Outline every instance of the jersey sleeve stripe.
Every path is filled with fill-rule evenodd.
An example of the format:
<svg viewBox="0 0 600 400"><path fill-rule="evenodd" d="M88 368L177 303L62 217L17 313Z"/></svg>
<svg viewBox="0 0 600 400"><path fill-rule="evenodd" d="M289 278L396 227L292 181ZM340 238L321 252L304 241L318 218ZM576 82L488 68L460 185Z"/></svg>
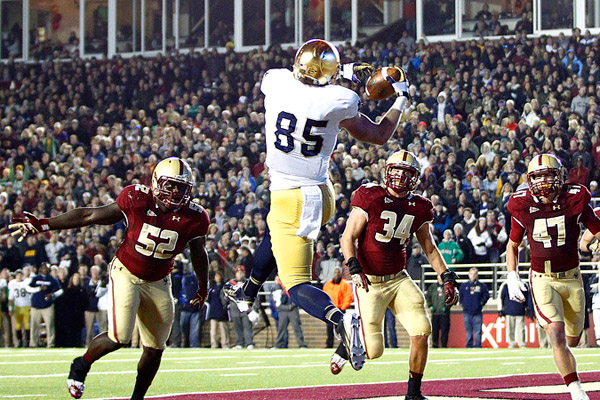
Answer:
<svg viewBox="0 0 600 400"><path fill-rule="evenodd" d="M512 216L513 220L517 222L521 227L525 228L523 223L521 223L518 219L513 216L513 218Z"/></svg>
<svg viewBox="0 0 600 400"><path fill-rule="evenodd" d="M433 219L429 219L431 220L427 220L423 221L423 222L417 229L417 231L420 230L421 227L427 223L432 223L433 221Z"/></svg>

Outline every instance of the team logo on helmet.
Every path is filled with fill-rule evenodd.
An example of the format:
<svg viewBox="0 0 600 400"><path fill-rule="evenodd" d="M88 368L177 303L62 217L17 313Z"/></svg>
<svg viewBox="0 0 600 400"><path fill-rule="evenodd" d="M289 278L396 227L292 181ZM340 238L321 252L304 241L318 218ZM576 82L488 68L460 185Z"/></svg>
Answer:
<svg viewBox="0 0 600 400"><path fill-rule="evenodd" d="M389 157L386 162L384 176L384 182L385 186L400 194L405 193L409 193L413 191L419 183L420 169L420 165L414 153L404 150L400 150Z"/></svg>
<svg viewBox="0 0 600 400"><path fill-rule="evenodd" d="M193 186L192 173L191 169L187 163L181 159L176 157L170 157L158 163L155 168L152 175L152 191L155 198L171 210L176 210L189 202L191 190Z"/></svg>
<svg viewBox="0 0 600 400"><path fill-rule="evenodd" d="M306 84L322 86L333 82L337 77L339 73L340 63L340 57L337 48L327 41L318 39L312 39L303 44L298 50L294 59L293 74L295 78Z"/></svg>
<svg viewBox="0 0 600 400"><path fill-rule="evenodd" d="M561 161L555 156L551 154L543 154L534 156L531 160L528 167L527 178L529 187L533 195L538 196L547 196L560 190L564 183L564 171Z"/></svg>

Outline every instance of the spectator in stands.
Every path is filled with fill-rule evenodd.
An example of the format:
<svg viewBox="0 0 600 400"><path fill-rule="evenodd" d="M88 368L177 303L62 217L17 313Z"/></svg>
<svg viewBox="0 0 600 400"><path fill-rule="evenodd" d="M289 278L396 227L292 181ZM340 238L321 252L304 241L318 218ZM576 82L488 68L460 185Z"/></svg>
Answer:
<svg viewBox="0 0 600 400"><path fill-rule="evenodd" d="M108 326L105 325L107 321L101 321L102 317L98 309L98 303L97 290L101 283L100 280L101 271L99 266L92 266L90 269L90 277L85 277L83 280L83 286L87 294L87 307L85 311L85 320L86 336L85 345L88 346L94 336L94 325L97 321L99 332L104 332Z"/></svg>
<svg viewBox="0 0 600 400"><path fill-rule="evenodd" d="M224 278L222 273L218 271L214 275L208 297L206 302L208 306L206 319L210 321L210 330L211 348L218 348L220 343L222 348L225 349L229 348L229 334L227 309L223 305L224 296L222 291L224 284Z"/></svg>
<svg viewBox="0 0 600 400"><path fill-rule="evenodd" d="M325 283L322 290L329 295L332 300L333 304L341 310L344 311L353 303L353 297L352 290L349 283L342 279L342 266L336 266L333 271L333 278ZM333 328L327 323L327 331L326 348L333 348Z"/></svg>
<svg viewBox="0 0 600 400"><path fill-rule="evenodd" d="M463 253L463 258L462 263L468 263L472 262L472 255L474 251L470 240L464 235L463 228L462 224L458 223L454 226L455 241L459 246Z"/></svg>
<svg viewBox="0 0 600 400"><path fill-rule="evenodd" d="M38 274L32 278L28 289L32 296L31 300L32 304L31 315L31 338L30 347L41 347L40 335L41 323L44 322L46 328L47 340L47 348L55 347L55 309L54 304L55 300L63 294L63 290L57 280L50 275L48 263L43 262L38 270Z"/></svg>
<svg viewBox="0 0 600 400"><path fill-rule="evenodd" d="M476 225L471 230L467 236L471 243L474 249L473 260L474 263L485 263L489 262L489 248L491 248L493 244L492 240L487 228L486 217L480 217L478 220Z"/></svg>
<svg viewBox="0 0 600 400"><path fill-rule="evenodd" d="M481 340L483 316L483 309L489 298L489 291L486 284L478 280L478 269L473 267L469 271L469 281L462 284L459 291L460 303L463 308L463 315L466 334L466 348L481 348Z"/></svg>
<svg viewBox="0 0 600 400"><path fill-rule="evenodd" d="M89 297L86 288L84 288L82 280L79 274L75 273L70 277L68 285L61 296L57 298L55 303L56 339L56 347L83 347L83 328L86 327L85 313L88 306Z"/></svg>
<svg viewBox="0 0 600 400"><path fill-rule="evenodd" d="M463 252L456 242L452 239L452 232L450 229L446 229L443 234L443 238L442 242L438 246L441 253L445 261L448 265L459 263L463 260L464 256Z"/></svg>
<svg viewBox="0 0 600 400"><path fill-rule="evenodd" d="M505 317L507 336L507 341L510 348L515 348L517 344L521 348L526 348L526 328L525 317L534 318L534 308L528 284L527 289L523 294L526 300L525 302L521 303L511 300L508 294L508 287L504 281L499 290L500 294L499 313L500 317Z"/></svg>
<svg viewBox="0 0 600 400"><path fill-rule="evenodd" d="M274 348L288 348L288 327L290 323L293 329L297 344L299 348L306 348L307 346L304 339L298 306L292 302L289 296L282 286L278 276L275 277L275 286L271 292L275 306L278 312L277 331L277 335Z"/></svg>
<svg viewBox="0 0 600 400"><path fill-rule="evenodd" d="M194 299L198 285L198 277L190 270L182 276L181 287L178 297L178 302L182 307L180 319L181 343L181 347L191 347L195 348L200 347L201 317L201 313L197 306L191 304L192 299Z"/></svg>
<svg viewBox="0 0 600 400"><path fill-rule="evenodd" d="M425 296L427 303L432 314L432 339L434 348L442 347L443 348L447 348L450 328L450 312L451 306L448 306L445 301L444 283L439 275L437 278L437 283L431 284L426 291Z"/></svg>
<svg viewBox="0 0 600 400"><path fill-rule="evenodd" d="M317 260L315 267L315 273L317 276L319 281L323 283L330 281L334 277L336 268L340 268L342 266L342 262L339 255L338 256L336 246L332 243L328 243L326 249L326 253Z"/></svg>
<svg viewBox="0 0 600 400"><path fill-rule="evenodd" d="M422 252L421 248L418 244L414 244L412 248L410 256L408 258L406 265L406 269L410 277L415 281L420 282L422 278L422 264L428 264L428 260Z"/></svg>
<svg viewBox="0 0 600 400"><path fill-rule="evenodd" d="M229 313L235 329L236 337L235 348L240 349L244 348L251 349L255 348L252 325L246 312L239 310L236 304L223 297L222 299L224 304L229 306ZM235 285L243 285L246 280L245 269L244 265L238 265L235 270L235 278L230 282Z"/></svg>

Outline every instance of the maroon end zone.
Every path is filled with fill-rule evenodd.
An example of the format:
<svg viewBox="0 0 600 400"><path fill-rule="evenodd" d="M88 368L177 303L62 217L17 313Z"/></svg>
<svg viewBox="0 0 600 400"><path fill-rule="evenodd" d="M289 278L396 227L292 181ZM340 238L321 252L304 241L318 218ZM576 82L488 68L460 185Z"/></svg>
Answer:
<svg viewBox="0 0 600 400"><path fill-rule="evenodd" d="M165 400L228 400L234 398L242 398L246 400L280 399L325 400L363 399L392 396L402 396L406 393L407 385L405 381L395 383L386 383L339 385L293 388L285 388L228 392L217 392L162 396L151 397L152 399ZM498 391L490 392L485 390L536 386L559 385L563 384L562 378L557 374L537 374L529 375L525 374L505 377L462 379L455 379L424 381L422 386L423 392L426 396L435 396L471 398L509 399L532 400L570 400L570 394L515 393ZM600 371L594 372L584 372L579 374L582 383L600 381ZM596 397L592 395L590 398L600 398L600 391L595 391Z"/></svg>

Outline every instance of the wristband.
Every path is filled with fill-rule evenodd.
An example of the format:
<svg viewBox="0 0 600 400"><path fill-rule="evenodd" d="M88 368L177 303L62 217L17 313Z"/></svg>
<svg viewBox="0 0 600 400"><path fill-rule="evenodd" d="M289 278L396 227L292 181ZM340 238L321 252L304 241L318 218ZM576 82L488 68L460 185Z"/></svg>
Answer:
<svg viewBox="0 0 600 400"><path fill-rule="evenodd" d="M402 112L406 104L408 99L403 95L399 95L395 100L390 109L394 109L399 111Z"/></svg>

